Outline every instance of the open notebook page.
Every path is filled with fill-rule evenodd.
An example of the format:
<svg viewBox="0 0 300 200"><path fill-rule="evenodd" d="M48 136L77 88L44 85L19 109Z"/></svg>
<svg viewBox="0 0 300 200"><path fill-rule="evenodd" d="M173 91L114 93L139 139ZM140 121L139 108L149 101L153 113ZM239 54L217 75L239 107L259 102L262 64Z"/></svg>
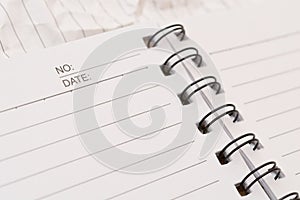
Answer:
<svg viewBox="0 0 300 200"><path fill-rule="evenodd" d="M254 132L262 142L264 149L256 152L249 151L248 154L255 163L259 165L267 161L274 160L282 170L285 177L275 182L271 176L265 178L274 191L279 197L290 191L299 191L300 185L300 146L299 119L300 79L299 61L300 45L300 28L298 20L300 16L299 11L300 5L299 1L291 0L287 1L277 1L260 9L252 10L235 11L228 15L221 14L208 22L204 18L198 18L199 22L195 23L186 19L185 24L192 38L207 48L216 64L220 72L225 88L227 101L236 103L246 122L237 130L237 125L232 125L232 130L238 136L241 132Z"/></svg>
<svg viewBox="0 0 300 200"><path fill-rule="evenodd" d="M241 199L234 185L249 170L241 159L236 159L227 166L221 167L214 154L214 150L219 149L229 142L229 138L222 134L212 153L204 158L199 159L201 147L206 135L196 134L193 139L185 141L172 148L161 151L175 138L176 134L182 123L189 123L192 131L197 131L196 122L181 119L182 105L177 96L154 84L141 87L133 92L124 94L113 98L113 89L123 77L137 79L148 69L148 65L160 64L169 56L170 52L157 49L150 50L145 47L137 52L132 52L112 62L103 57L95 60L83 74L88 77L85 81L78 83L76 91L74 86L70 86L62 81L76 75L88 56L99 44L117 33L115 32L71 43L61 46L22 56L17 59L1 60L2 74L7 75L1 81L0 85L2 93L0 113L1 128L0 143L1 152L0 165L0 196L6 199L133 199L141 198L146 199L199 199L199 197L216 199L222 196L231 199ZM118 157L123 162L119 168L100 162L95 156L102 155L114 160L116 157L110 157L110 150L117 148L129 153L152 156L133 162L122 157ZM84 107L78 110L74 110L73 92L88 91L91 85L97 85L93 107ZM114 148L100 147L92 151L84 145L82 136L99 134L99 129L114 144ZM83 114L91 109L95 111L95 116L101 125L82 131L75 123L77 113ZM130 114L127 118L112 115L112 104L125 99L130 100L128 110ZM169 165L155 170L146 168L154 164L158 164L186 146L189 147L181 158ZM151 119L162 108L165 112L167 117L161 129L153 130L147 128L155 118ZM145 130L137 137L123 133L121 125L128 120L134 122L140 130ZM194 97L192 105L199 110L198 120L210 110L201 98ZM107 68L104 74L103 81L97 82L93 72L100 67ZM65 64L73 67L71 72L59 75L55 67ZM266 195L257 184L254 195L249 198L265 199ZM135 38L138 42L143 43L143 38ZM89 123L92 119L86 118L85 122ZM144 166L148 171L140 171ZM189 76L182 74L187 80ZM186 86L177 85L182 89Z"/></svg>

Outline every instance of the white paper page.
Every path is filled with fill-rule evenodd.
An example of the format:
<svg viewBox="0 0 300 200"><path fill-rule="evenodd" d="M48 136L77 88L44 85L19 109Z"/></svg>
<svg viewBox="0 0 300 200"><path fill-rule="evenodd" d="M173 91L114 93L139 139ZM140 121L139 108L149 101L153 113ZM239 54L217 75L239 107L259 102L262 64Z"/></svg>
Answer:
<svg viewBox="0 0 300 200"><path fill-rule="evenodd" d="M41 1L27 0L1 0L0 3L0 55L5 58L14 57L34 50L53 46L100 33L116 29L136 23L143 23L147 22L163 24L183 17L192 16L200 12L209 13L231 8L255 5L259 4L259 1L249 0L210 0L202 1L194 0L184 1L178 0L174 1L166 0L128 0L124 1L120 0L45 0Z"/></svg>
<svg viewBox="0 0 300 200"><path fill-rule="evenodd" d="M221 14L207 23L204 16L197 24L188 20L184 21L187 29L192 38L207 48L220 71L226 94L227 100L236 104L246 122L237 129L233 124L232 131L238 136L247 132L254 132L260 140L265 149L252 153L250 148L245 148L257 166L274 159L286 177L274 182L272 175L265 178L276 194L278 198L291 191L299 191L300 186L299 137L298 131L299 127L299 64L298 60L300 44L299 27L298 20L300 16L298 11L300 7L299 1L288 0L290 1L276 1L271 6L267 5L259 9L235 11L228 15ZM193 28L198 24L202 24L200 29Z"/></svg>
<svg viewBox="0 0 300 200"><path fill-rule="evenodd" d="M146 85L138 89L135 94L125 94L115 99L111 98L114 86L125 77L132 76L136 78L146 69L135 70L137 66L145 66L163 62L169 54L167 51L141 49L139 53L133 52L112 63L105 64L106 57L101 57L93 63L89 63L92 67L81 73L90 78L83 83L76 83L80 88L75 90L73 86L65 87L62 81L75 76L87 57L99 44L117 33L116 32L79 41L65 45L22 56L17 59L1 60L2 74L6 74L6 78L1 79L1 89L2 95L0 112L1 129L0 144L1 152L0 164L1 172L0 195L6 199L135 199L139 198L148 199L199 199L199 197L216 199L222 196L231 199L241 199L234 185L249 171L241 159L235 159L229 165L221 167L213 152L208 157L199 159L199 155L205 135L197 134L193 140L184 142L176 147L147 158L136 163L129 163L124 159L124 165L119 170L110 168L95 159L96 152L91 152L86 149L80 136L95 131L89 129L84 132L78 132L78 127L75 123L74 115L86 112L89 108L82 110L74 110L74 104L73 93L77 91L88 91L89 85L97 85L97 91L94 97L95 103L92 108L96 111L96 117L102 127L95 127L103 132L117 147L126 151L141 154L148 154L163 148L173 139L180 122L180 110L182 106L176 95L172 95L163 88ZM133 102L128 109L133 122L146 127L150 123L149 112L153 109L151 115L158 105L167 112L167 119L164 125L165 129L159 134L145 139L134 139L118 130L117 117L111 115L112 103L131 96ZM156 159L167 158L168 153L180 150L180 148L191 145L185 155L166 168L146 173L136 174L121 172L132 166L141 165ZM193 98L200 112L198 118L203 117L209 110L201 98ZM94 72L98 67L109 67L101 83L96 82ZM65 64L72 65L73 70L66 74L59 74L55 68ZM256 199L266 199L265 195L259 186L255 186L256 190L252 197ZM230 140L222 134L218 144L214 149L219 149ZM191 130L196 130L195 122L185 120L184 123L191 123ZM98 150L100 154L105 154L110 149L103 147ZM142 38L135 38L141 42ZM86 123L91 121L88 117ZM119 73L124 76L118 77Z"/></svg>

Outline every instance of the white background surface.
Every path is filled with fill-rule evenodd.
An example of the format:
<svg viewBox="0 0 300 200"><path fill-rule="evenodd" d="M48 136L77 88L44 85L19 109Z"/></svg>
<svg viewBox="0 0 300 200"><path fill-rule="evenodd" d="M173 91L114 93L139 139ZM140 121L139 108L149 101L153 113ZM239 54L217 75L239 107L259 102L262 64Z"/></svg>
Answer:
<svg viewBox="0 0 300 200"><path fill-rule="evenodd" d="M268 0L172 0L81 0L0 0L0 56L7 58L29 52L36 49L46 48L78 39L130 25L138 23L151 23L161 25L167 23L171 23L179 19L201 13L209 13L231 9L245 7L258 4Z"/></svg>

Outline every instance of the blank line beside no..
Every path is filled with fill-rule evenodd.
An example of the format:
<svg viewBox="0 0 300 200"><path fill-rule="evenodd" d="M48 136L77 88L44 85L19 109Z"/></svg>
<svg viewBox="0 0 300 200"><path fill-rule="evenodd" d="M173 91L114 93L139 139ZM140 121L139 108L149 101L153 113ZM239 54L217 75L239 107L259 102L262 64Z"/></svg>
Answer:
<svg viewBox="0 0 300 200"><path fill-rule="evenodd" d="M122 77L122 76L137 72L148 68L149 67L145 67L143 68L142 68L127 72L117 75L107 78L100 80L96 82L85 85L78 87L62 92L54 94L44 97L34 100L21 104L11 107L1 110L0 109L0 113L6 112L12 110L17 109L21 107L27 106L38 102L44 101L48 99L56 97L62 95L72 92L76 90L78 90L98 84L103 82L106 81L112 80L116 78Z"/></svg>
<svg viewBox="0 0 300 200"><path fill-rule="evenodd" d="M139 53L129 56L118 59L108 62L93 66L94 67L85 68L87 69L82 69L78 71L67 74L60 76L60 78L62 78L72 75L83 72L87 71L100 67L110 64L116 63L120 61L127 60L127 59L135 57L140 55L140 53Z"/></svg>

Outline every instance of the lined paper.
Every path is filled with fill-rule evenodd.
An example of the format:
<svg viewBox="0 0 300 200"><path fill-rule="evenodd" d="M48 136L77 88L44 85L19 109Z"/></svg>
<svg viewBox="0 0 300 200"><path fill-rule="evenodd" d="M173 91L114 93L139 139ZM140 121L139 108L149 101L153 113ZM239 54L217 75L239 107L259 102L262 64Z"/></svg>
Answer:
<svg viewBox="0 0 300 200"><path fill-rule="evenodd" d="M162 1L148 0L144 1L131 0L127 1L115 0L110 1L106 0L45 0L41 1L19 0L0 0L1 27L0 34L0 48L2 57L7 58L12 57L35 50L49 47L108 31L137 23L149 23L162 24L169 23L187 16L192 16L199 12L208 13L214 12L221 10L237 7L249 6L257 4L259 2L241 0L235 1L231 0L197 1Z"/></svg>
<svg viewBox="0 0 300 200"><path fill-rule="evenodd" d="M84 71L78 72L86 58L97 45L121 31L89 38L58 47L45 50L35 54L27 54L16 59L2 60L0 64L7 67L2 71L6 78L1 79L1 91L5 98L1 98L0 115L1 126L0 135L0 194L7 199L129 199L141 198L146 199L179 199L218 198L221 194L231 199L241 199L234 185L242 176L248 172L247 166L239 159L232 161L228 167L221 167L213 152L205 158L199 159L200 148L205 136L197 133L194 139L188 141L184 141L172 148L167 149L144 159L131 163L127 163L116 169L108 166L96 160L94 156L98 154L107 154L111 149L104 146L93 152L88 151L83 144L80 137L87 134L95 134L97 130L102 130L104 135L114 143L113 147L134 153L145 154L157 151L173 140L182 123L190 123L193 130L197 132L196 122L182 121L180 110L182 106L176 94L168 93L164 87L155 84L147 85L136 90L113 98L112 92L115 85L125 77L131 77L138 78L150 65L163 62L172 52L158 49L150 50L145 47L137 52L132 52L115 60L109 60L105 57L91 63ZM146 127L149 123L149 115L161 109L165 110L167 116L164 126L159 129L143 132L137 137L133 137L123 134L118 124L127 120L131 120L137 124ZM183 156L171 165L159 170L139 174L126 173L126 169L134 166L143 165L156 159L162 159L186 146L190 147ZM100 123L99 126L79 132L74 123L74 115L86 112L91 109L95 110L96 116ZM73 109L73 94L77 91L87 91L89 87L97 85L94 104L77 110ZM112 104L126 98L131 98L129 117L123 118L117 118L111 114ZM62 83L62 79L74 76L77 72L90 74L91 80L78 87L65 88ZM199 113L199 119L205 115L209 110L202 98L194 97ZM59 66L69 63L74 67L73 71L63 75L58 75L55 70L55 66ZM107 67L102 80L95 79L95 70ZM215 148L219 149L230 140L224 133ZM266 197L259 186L256 186L257 191L252 197L259 199ZM181 90L186 86L178 86ZM137 38L141 43L143 38ZM187 74L181 74L187 79ZM191 64L193 61L185 61ZM23 65L29 66L24 69Z"/></svg>
<svg viewBox="0 0 300 200"><path fill-rule="evenodd" d="M291 0L283 2L277 1L272 7L266 6L256 10L253 16L254 10L244 11L245 15L240 18L240 12L236 12L231 16L223 16L226 21L227 29L222 29L221 24L217 22L218 18L215 19L215 25L208 24L203 21L203 30L199 31L193 28L191 32L192 38L203 44L207 47L219 70L224 84L228 100L236 104L241 112L245 120L243 129L241 124L239 133L234 125L230 128L238 135L248 132L254 132L261 141L264 148L262 151L254 152L249 148L247 151L252 160L258 165L271 160L276 161L282 170L285 177L277 181L273 180L272 175L265 178L279 198L289 192L299 190L300 186L300 179L299 173L300 169L299 160L300 151L299 140L299 112L300 108L299 101L300 96L299 89L299 67L300 29L298 21L299 15L298 10L300 6L299 2ZM188 23L187 27L192 28L192 22Z"/></svg>

